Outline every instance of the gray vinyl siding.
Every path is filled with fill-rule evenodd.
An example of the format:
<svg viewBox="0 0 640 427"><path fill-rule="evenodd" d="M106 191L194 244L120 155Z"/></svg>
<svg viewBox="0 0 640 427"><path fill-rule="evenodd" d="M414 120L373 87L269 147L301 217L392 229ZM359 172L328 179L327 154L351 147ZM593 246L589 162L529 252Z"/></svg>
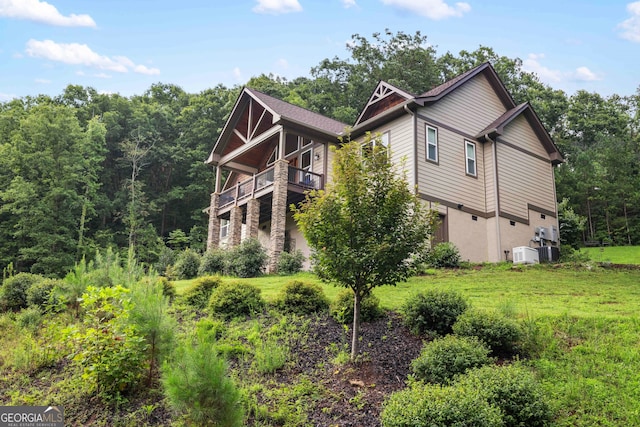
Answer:
<svg viewBox="0 0 640 427"><path fill-rule="evenodd" d="M534 132L527 120L522 114L505 127L502 138L507 141L518 146L523 149L548 159L549 155Z"/></svg>
<svg viewBox="0 0 640 427"><path fill-rule="evenodd" d="M417 147L418 181L419 192L429 197L446 201L454 204L463 203L465 207L485 212L486 207L484 178L485 174L485 161L482 143L470 140L476 143L476 160L477 178L466 175L465 137L457 133L418 119L417 131L418 139ZM426 160L426 130L425 123L438 129L438 164Z"/></svg>
<svg viewBox="0 0 640 427"><path fill-rule="evenodd" d="M392 157L392 163L398 166L403 165L404 172L406 172L406 178L408 183L413 186L415 182L414 173L414 144L413 117L407 114L382 126L375 129L371 134L389 132L390 138L390 149Z"/></svg>
<svg viewBox="0 0 640 427"><path fill-rule="evenodd" d="M421 113L428 117L446 124L468 135L475 135L484 129L505 112L505 107L500 100L484 75L480 74L457 89L433 105L422 109Z"/></svg>
<svg viewBox="0 0 640 427"><path fill-rule="evenodd" d="M498 162L500 201L501 212L528 219L528 203L555 213L553 169L551 163L499 143L498 144Z"/></svg>
<svg viewBox="0 0 640 427"><path fill-rule="evenodd" d="M483 149L484 157L484 177L486 192L486 212L495 211L495 203L494 180L494 168L493 147L493 143L487 142L482 145Z"/></svg>

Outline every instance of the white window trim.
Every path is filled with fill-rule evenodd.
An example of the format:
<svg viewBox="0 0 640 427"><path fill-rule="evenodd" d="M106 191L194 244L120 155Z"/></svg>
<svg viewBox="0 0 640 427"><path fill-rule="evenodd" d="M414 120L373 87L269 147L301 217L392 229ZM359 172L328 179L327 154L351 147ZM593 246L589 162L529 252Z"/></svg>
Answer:
<svg viewBox="0 0 640 427"><path fill-rule="evenodd" d="M465 140L465 168L467 175L474 176L472 177L477 177L477 148L476 144L470 141ZM469 162L471 159L473 162L473 171L469 171ZM469 152L469 148L471 145L473 148L473 157L470 157Z"/></svg>
<svg viewBox="0 0 640 427"><path fill-rule="evenodd" d="M221 239L225 239L228 237L229 227L230 221L228 220L223 219L221 220L220 231L220 237Z"/></svg>
<svg viewBox="0 0 640 427"><path fill-rule="evenodd" d="M425 125L425 136L426 160L438 163L438 129L429 125ZM435 140L433 144L430 143L429 138L429 131L431 128L435 134ZM429 147L434 145L435 149L435 158L429 158Z"/></svg>

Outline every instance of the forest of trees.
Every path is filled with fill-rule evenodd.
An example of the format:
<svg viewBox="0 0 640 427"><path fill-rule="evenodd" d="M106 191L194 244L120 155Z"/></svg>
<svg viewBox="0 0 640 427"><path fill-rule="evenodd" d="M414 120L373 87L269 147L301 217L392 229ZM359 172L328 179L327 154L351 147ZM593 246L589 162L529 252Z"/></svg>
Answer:
<svg viewBox="0 0 640 427"><path fill-rule="evenodd" d="M49 275L61 275L84 256L91 258L97 249L109 247L133 248L139 260L153 265L165 248L205 250L207 216L201 211L208 206L214 174L204 163L236 99L241 87L216 86L193 95L172 84L156 83L142 94L130 97L98 93L94 88L70 85L58 96L23 97L0 104L0 266ZM530 101L567 160L556 170L557 196L567 221L561 233L568 244L598 241L621 245L640 244L640 86L634 96L603 96L583 90L570 95L542 83L536 76L523 70L521 59L502 57L489 47L439 55L422 34L392 33L388 30L368 38L354 34L348 57L325 59L311 69L310 76L287 80L269 74L251 78L246 85L281 99L351 124L381 78L411 93L421 93L481 63L490 61L517 102Z"/></svg>

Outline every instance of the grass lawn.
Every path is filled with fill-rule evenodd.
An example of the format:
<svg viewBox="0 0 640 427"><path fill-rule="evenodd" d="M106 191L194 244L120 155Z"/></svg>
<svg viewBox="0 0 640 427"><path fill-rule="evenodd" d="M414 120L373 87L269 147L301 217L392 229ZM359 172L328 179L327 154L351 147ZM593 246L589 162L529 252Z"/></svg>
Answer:
<svg viewBox="0 0 640 427"><path fill-rule="evenodd" d="M587 253L594 261L601 262L608 262L616 264L640 264L640 246L616 246L614 247L590 247L581 249L582 251Z"/></svg>
<svg viewBox="0 0 640 427"><path fill-rule="evenodd" d="M394 287L379 288L374 291L385 309L397 310L412 293L434 288L455 289L465 296L474 307L499 310L522 320L529 332L538 335L542 344L539 357L528 362L536 370L558 416L556 426L623 426L640 425L640 317L640 270L538 266L514 268L508 263L477 269L434 271L430 274L413 278ZM254 279L223 279L247 281L261 288L265 299L274 300L283 284L293 279L321 283L316 277L308 272L292 276L265 276ZM627 258L611 258L612 263L628 263L636 250L634 263L638 263L638 247L621 249ZM327 296L332 299L341 289L328 284L322 284ZM180 292L188 286L190 281L177 282Z"/></svg>

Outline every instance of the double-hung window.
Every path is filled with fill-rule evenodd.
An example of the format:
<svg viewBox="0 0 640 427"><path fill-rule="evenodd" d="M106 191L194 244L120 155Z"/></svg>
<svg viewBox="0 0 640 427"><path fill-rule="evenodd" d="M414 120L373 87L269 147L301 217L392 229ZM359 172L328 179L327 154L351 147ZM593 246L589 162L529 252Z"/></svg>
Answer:
<svg viewBox="0 0 640 427"><path fill-rule="evenodd" d="M477 176L476 151L476 144L465 140L465 146L466 168L466 174L473 176Z"/></svg>
<svg viewBox="0 0 640 427"><path fill-rule="evenodd" d="M438 163L438 140L437 129L426 124L426 159Z"/></svg>

